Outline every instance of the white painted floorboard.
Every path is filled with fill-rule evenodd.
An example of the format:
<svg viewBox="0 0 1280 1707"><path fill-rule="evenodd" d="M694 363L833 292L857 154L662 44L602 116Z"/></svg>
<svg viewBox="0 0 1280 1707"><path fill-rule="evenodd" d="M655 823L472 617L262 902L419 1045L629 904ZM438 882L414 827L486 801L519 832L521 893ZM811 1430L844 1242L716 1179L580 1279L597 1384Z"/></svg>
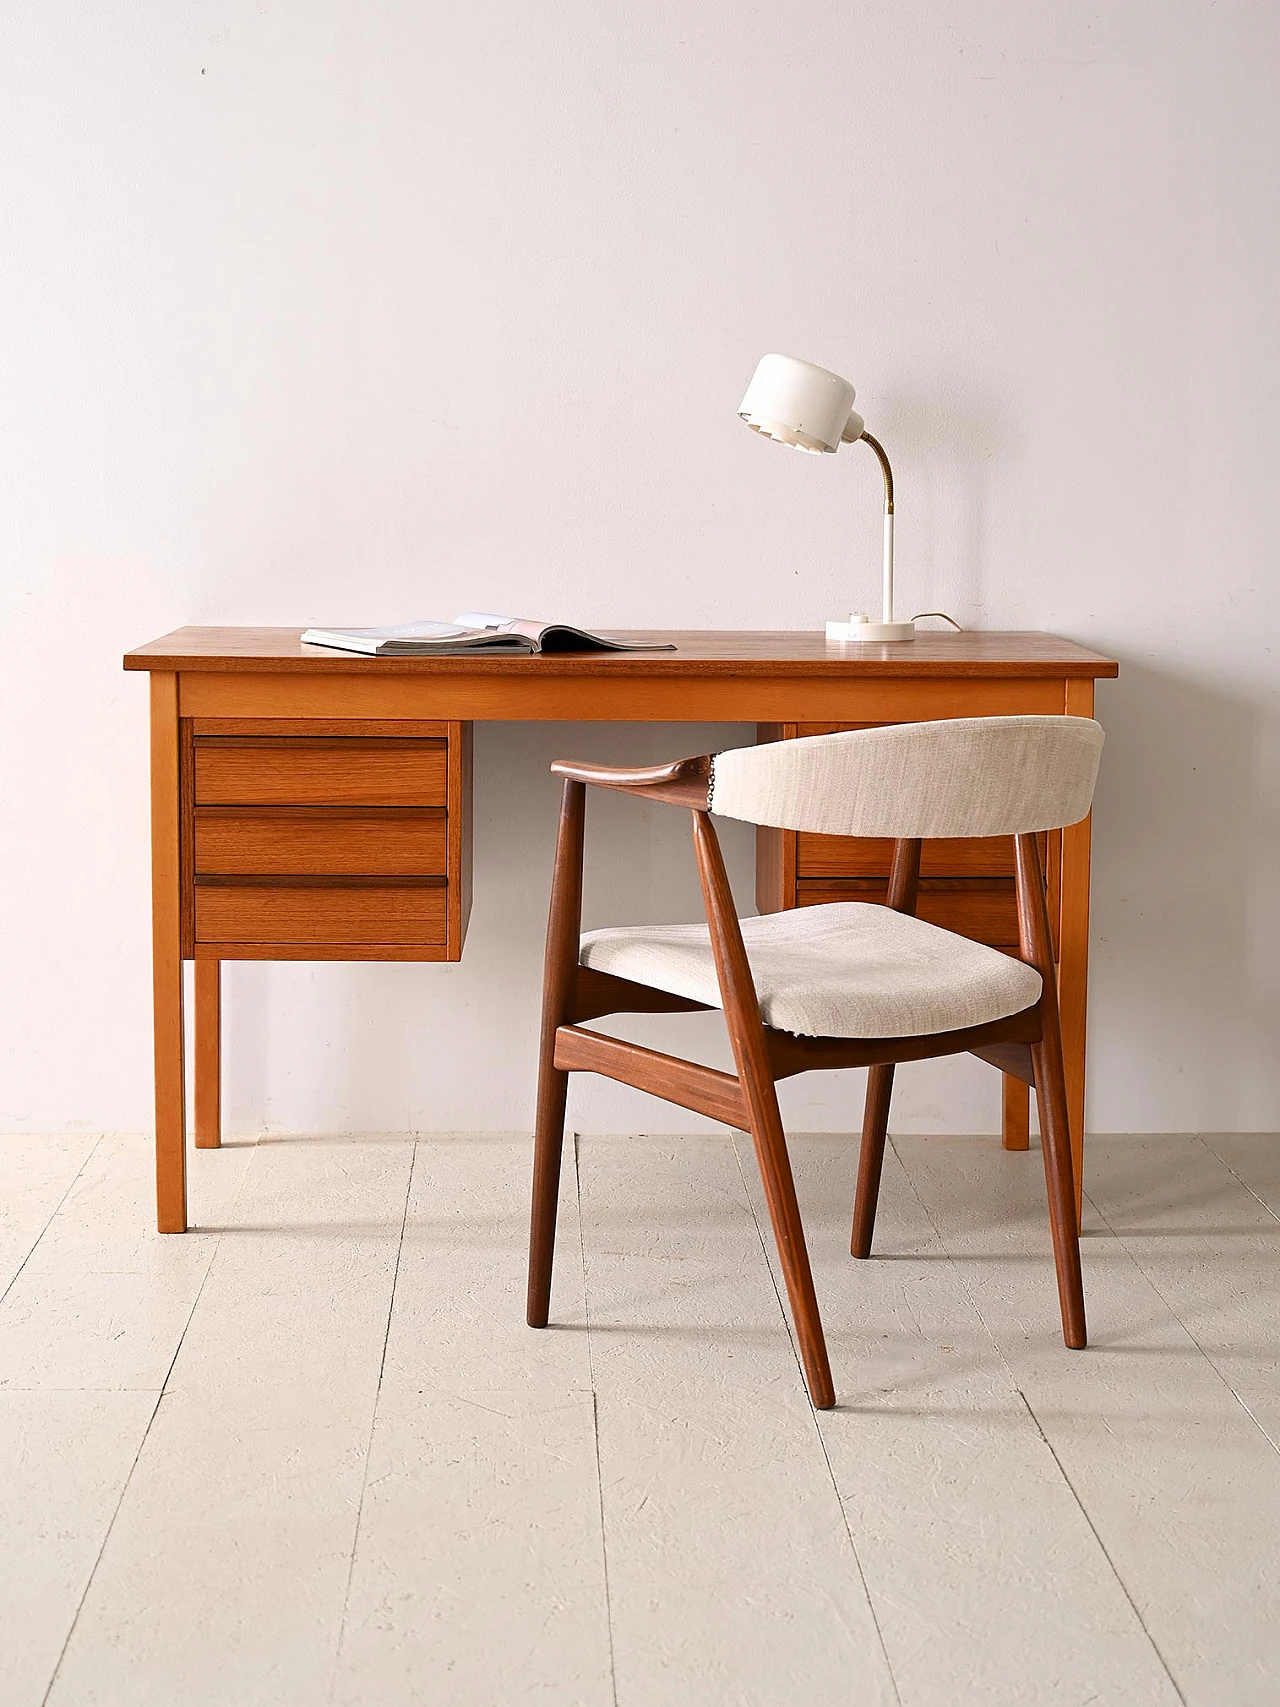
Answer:
<svg viewBox="0 0 1280 1707"><path fill-rule="evenodd" d="M38 1139L3 1140L10 1164L4 1179L7 1226L42 1220L44 1230L0 1302L0 1627L0 1701L42 1701L156 1407L217 1243L207 1233L161 1242L152 1231L152 1148L140 1140L50 1141L50 1156L31 1155ZM244 1174L249 1152L230 1150L223 1156L196 1155L191 1162L194 1183L214 1208L229 1208Z"/></svg>
<svg viewBox="0 0 1280 1707"><path fill-rule="evenodd" d="M896 1697L875 1618L794 1357L731 1144L721 1138L580 1139L578 1149L592 1362L599 1409L599 1447L618 1707L719 1707L742 1701L891 1703Z"/></svg>
<svg viewBox="0 0 1280 1707"><path fill-rule="evenodd" d="M158 1391L51 1390L0 1391L0 1680L0 1700L10 1705L42 1702L159 1398Z"/></svg>
<svg viewBox="0 0 1280 1707"><path fill-rule="evenodd" d="M560 1255L553 1291L553 1329L535 1334L524 1323L528 1142L480 1136L419 1141L333 1700L345 1707L398 1707L412 1703L569 1702L589 1707L613 1701L592 1392L573 1167L563 1171Z"/></svg>
<svg viewBox="0 0 1280 1707"><path fill-rule="evenodd" d="M20 1189L0 1191L0 1299L6 1293L96 1146L96 1138L34 1136L25 1134L0 1137L0 1180L21 1182Z"/></svg>
<svg viewBox="0 0 1280 1707"><path fill-rule="evenodd" d="M847 1253L857 1139L791 1140L840 1404L815 1417L794 1356L749 1142L726 1136L578 1140L567 1152L551 1329L523 1326L528 1138L279 1139L192 1155L192 1197L202 1229L173 1240L153 1234L149 1148L128 1140L0 1140L0 1700L4 1707L321 1707L546 1703L561 1707L783 1707L822 1704L1269 1707L1280 1701L1280 1140L1260 1136L1091 1139L1085 1249L1091 1349L1068 1354L1060 1341L1039 1154L1005 1155L993 1139L897 1138L887 1159L876 1258L857 1264Z"/></svg>
<svg viewBox="0 0 1280 1707"><path fill-rule="evenodd" d="M153 1707L204 1701L265 1707L325 1700L335 1659L413 1154L412 1140L261 1142L236 1207L237 1227L224 1233L48 1698L52 1704Z"/></svg>
<svg viewBox="0 0 1280 1707"><path fill-rule="evenodd" d="M1173 1679L1188 1702L1213 1707L1274 1707L1280 1695L1280 1457L1123 1243L1098 1216L1093 1193L1106 1196L1112 1170L1128 1171L1130 1153L1158 1140L1118 1138L1093 1143L1086 1189L1084 1272L1091 1338L1089 1351L1062 1355L1042 1224L1044 1198L1029 1170L997 1165L987 1191L964 1140L895 1141L923 1203ZM1274 1349L1280 1342L1280 1321L1264 1319L1267 1302L1236 1299L1242 1339L1265 1335ZM1238 1274L1255 1272L1249 1238L1224 1252L1218 1279L1223 1299L1238 1293ZM1152 1184L1162 1192L1177 1174L1183 1142L1170 1140L1170 1154L1151 1153ZM1142 1211L1121 1218L1133 1243L1142 1228ZM1182 1214L1195 1216L1190 1193L1179 1193Z"/></svg>
<svg viewBox="0 0 1280 1707"><path fill-rule="evenodd" d="M857 1149L841 1137L801 1137L791 1144L839 1404L818 1420L905 1704L1118 1701L1176 1707L1177 1694L1076 1499L892 1148L886 1156L874 1257L856 1262L848 1255ZM1005 1163L1038 1184L1039 1156L1007 1158L994 1140L962 1139L972 1185L981 1191L984 1166ZM1014 1270L1015 1284L1054 1292L1047 1220L1041 1218L1031 1242L1034 1262ZM748 1139L738 1145L763 1228L767 1213Z"/></svg>

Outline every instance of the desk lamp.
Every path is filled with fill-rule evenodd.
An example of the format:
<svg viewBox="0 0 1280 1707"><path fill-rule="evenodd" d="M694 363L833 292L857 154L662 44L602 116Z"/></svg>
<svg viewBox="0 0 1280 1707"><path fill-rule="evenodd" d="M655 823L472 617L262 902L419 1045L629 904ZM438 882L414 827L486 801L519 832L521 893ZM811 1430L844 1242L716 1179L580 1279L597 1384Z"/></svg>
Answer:
<svg viewBox="0 0 1280 1707"><path fill-rule="evenodd" d="M882 469L885 490L882 621L872 622L855 613L848 622L827 622L825 635L829 641L881 642L914 640L914 623L893 620L893 478L887 455L854 408L855 388L840 376L809 362L778 354L767 354L761 359L740 405L739 415L755 431L793 448L815 454L834 453L842 442L864 441L874 452Z"/></svg>

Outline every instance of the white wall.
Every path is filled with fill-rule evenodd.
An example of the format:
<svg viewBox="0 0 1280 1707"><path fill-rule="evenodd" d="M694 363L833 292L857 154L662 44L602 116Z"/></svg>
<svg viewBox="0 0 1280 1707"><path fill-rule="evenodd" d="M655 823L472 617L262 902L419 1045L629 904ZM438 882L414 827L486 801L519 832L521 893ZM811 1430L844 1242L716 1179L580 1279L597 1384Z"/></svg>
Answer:
<svg viewBox="0 0 1280 1707"><path fill-rule="evenodd" d="M973 626L1047 628L1120 656L1122 678L1098 693L1109 738L1097 811L1090 1124L1099 1129L1251 1128L1278 1124L1278 1008L1280 353L1275 297L1280 10L1269 0L1055 0L546 3L9 0L0 13L0 566L3 938L0 1129L145 1129L150 1123L145 680L120 673L123 650L181 623L408 619L477 604L628 626L812 627L875 596L879 499L873 459L787 457L743 430L733 411L759 353L791 350L848 373L898 472L900 589L908 610L943 607ZM550 756L677 755L747 731L502 725L477 730L476 908L461 966L229 967L229 1122L236 1128L512 1127L530 1122L539 959L555 802ZM590 921L683 914L695 903L682 827L611 800L596 815ZM996 1079L970 1062L904 1072L895 1122L919 1129L994 1128ZM612 1087L582 1085L570 1116L585 1128L688 1127L693 1118ZM855 1084L815 1078L787 1088L792 1119L838 1129L854 1119ZM748 897L749 843L731 831L731 853Z"/></svg>

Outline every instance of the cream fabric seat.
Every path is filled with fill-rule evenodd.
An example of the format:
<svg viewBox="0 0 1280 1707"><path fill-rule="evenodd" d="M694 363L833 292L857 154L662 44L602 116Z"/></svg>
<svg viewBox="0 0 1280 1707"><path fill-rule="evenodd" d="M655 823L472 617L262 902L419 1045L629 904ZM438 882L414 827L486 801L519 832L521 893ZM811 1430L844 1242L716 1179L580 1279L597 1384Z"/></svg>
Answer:
<svg viewBox="0 0 1280 1707"><path fill-rule="evenodd" d="M862 1038L924 1036L983 1024L1021 1012L1038 1001L1043 983L1037 970L1000 952L879 904L848 902L802 908L739 921L764 1024L804 1036ZM581 965L719 1008L721 996L706 924L597 929L582 935Z"/></svg>

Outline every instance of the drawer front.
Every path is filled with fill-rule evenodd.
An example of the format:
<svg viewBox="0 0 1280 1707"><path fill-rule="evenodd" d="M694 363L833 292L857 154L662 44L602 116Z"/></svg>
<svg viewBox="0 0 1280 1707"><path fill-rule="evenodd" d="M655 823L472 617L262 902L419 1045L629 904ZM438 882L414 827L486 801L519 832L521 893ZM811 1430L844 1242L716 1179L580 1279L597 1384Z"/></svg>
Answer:
<svg viewBox="0 0 1280 1707"><path fill-rule="evenodd" d="M797 836L796 871L800 878L864 878L887 876L891 864L893 844L888 838L858 838L802 833ZM939 878L1009 878L1014 876L1014 845L1012 837L925 840L922 849L921 876ZM795 725L797 737L831 734L878 726L873 724L822 722Z"/></svg>
<svg viewBox="0 0 1280 1707"><path fill-rule="evenodd" d="M1012 881L999 880L971 881L922 880L917 901L917 916L928 922L999 949L1018 947L1017 909ZM885 902L888 884L874 880L818 881L808 880L797 883L797 903L801 906L853 901Z"/></svg>
<svg viewBox="0 0 1280 1707"><path fill-rule="evenodd" d="M313 875L443 876L447 869L447 820L443 808L379 808L241 807L206 806L195 809L195 876L210 874L245 875Z"/></svg>
<svg viewBox="0 0 1280 1707"><path fill-rule="evenodd" d="M194 743L194 792L196 805L227 805L444 806L447 797L448 741L441 739L196 736Z"/></svg>
<svg viewBox="0 0 1280 1707"><path fill-rule="evenodd" d="M1014 886L1014 838L1003 837L925 840L922 845L917 914L926 921L997 948L1018 949L1017 907ZM761 912L845 901L885 902L894 843L886 838L856 838L765 829L757 830L757 902ZM787 739L830 734L878 726L866 723L815 722L767 726L769 739ZM1051 917L1055 912L1057 835L1039 836L1042 865L1048 873Z"/></svg>
<svg viewBox="0 0 1280 1707"><path fill-rule="evenodd" d="M375 881L340 883L238 882L206 879L195 884L195 935L197 943L252 944L389 944L444 945L446 938L446 888L443 880L393 883Z"/></svg>
<svg viewBox="0 0 1280 1707"><path fill-rule="evenodd" d="M892 861L893 841L886 838L858 838L802 833L797 836L797 871L799 878L862 877L887 876ZM929 840L922 844L921 877L986 878L1013 878L1014 868L1014 845L1012 837Z"/></svg>

